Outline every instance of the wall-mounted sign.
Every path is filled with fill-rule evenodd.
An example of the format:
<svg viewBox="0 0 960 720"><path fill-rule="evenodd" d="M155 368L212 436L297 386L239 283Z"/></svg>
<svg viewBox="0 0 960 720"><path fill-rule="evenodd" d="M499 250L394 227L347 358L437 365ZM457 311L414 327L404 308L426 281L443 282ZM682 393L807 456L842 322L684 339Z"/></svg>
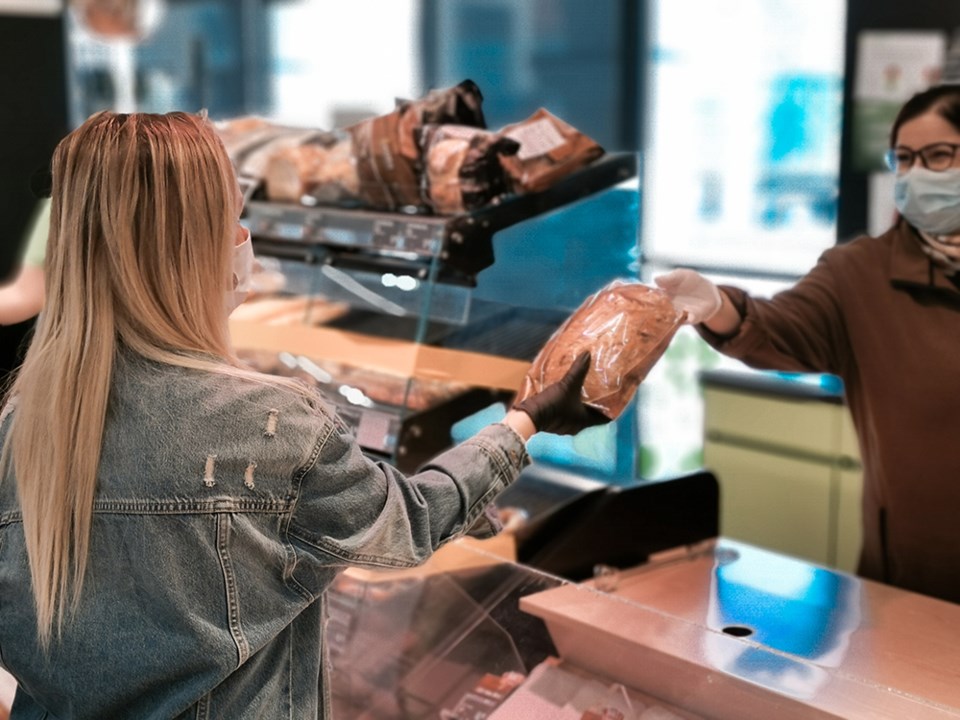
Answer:
<svg viewBox="0 0 960 720"><path fill-rule="evenodd" d="M889 130L902 103L914 94L939 82L945 58L947 41L946 34L938 31L864 31L859 34L857 44L857 67L853 92L853 163L856 170L866 172L885 170L883 156L889 145Z"/></svg>

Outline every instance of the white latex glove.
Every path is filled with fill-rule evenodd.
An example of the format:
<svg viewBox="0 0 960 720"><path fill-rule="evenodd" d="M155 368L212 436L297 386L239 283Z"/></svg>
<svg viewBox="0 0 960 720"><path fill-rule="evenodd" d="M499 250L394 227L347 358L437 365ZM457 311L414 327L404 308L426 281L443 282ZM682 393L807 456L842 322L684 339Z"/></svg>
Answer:
<svg viewBox="0 0 960 720"><path fill-rule="evenodd" d="M712 282L693 270L680 268L654 278L654 282L665 291L677 309L686 313L686 323L697 324L707 321L719 312L722 306L722 300L718 287Z"/></svg>

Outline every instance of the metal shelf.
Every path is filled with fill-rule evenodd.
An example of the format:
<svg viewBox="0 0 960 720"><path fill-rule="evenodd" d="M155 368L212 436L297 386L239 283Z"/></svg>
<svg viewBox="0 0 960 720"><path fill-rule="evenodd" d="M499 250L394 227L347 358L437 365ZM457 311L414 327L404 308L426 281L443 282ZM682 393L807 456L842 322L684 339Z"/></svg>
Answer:
<svg viewBox="0 0 960 720"><path fill-rule="evenodd" d="M436 281L474 285L477 273L494 263L492 237L496 232L614 186L637 175L637 155L633 153L616 153L607 155L542 192L507 196L473 212L452 216L392 213L334 207L311 207L252 199L246 204L244 220L251 231L258 253L308 262L387 272L403 271L420 278L430 278L434 262Z"/></svg>

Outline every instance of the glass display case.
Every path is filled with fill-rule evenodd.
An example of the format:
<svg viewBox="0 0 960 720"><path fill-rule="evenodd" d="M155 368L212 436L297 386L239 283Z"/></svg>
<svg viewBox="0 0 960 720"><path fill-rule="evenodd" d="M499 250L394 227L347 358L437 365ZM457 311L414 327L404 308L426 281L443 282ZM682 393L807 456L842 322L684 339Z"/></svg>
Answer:
<svg viewBox="0 0 960 720"><path fill-rule="evenodd" d="M635 277L638 216L637 155L609 154L541 192L507 196L472 212L449 216L387 212L266 201L254 194L247 199L243 221L249 227L261 269L255 278L255 295L231 316L231 336L242 358L264 371L302 378L319 386L335 404L365 450L408 471L481 425L500 418L537 352L569 313L588 295L615 278ZM630 410L609 426L586 431L576 438L546 438L530 448L535 457L592 469L601 474L634 477L635 411Z"/></svg>
<svg viewBox="0 0 960 720"><path fill-rule="evenodd" d="M359 718L441 718L448 720L524 718L594 720L825 718L960 718L960 690L956 684L958 606L859 579L722 538L681 546L628 569L601 568L594 579L577 584L512 561L504 536L488 541L461 540L443 549L425 567L400 573L346 572L329 590L331 619L327 633L333 668L332 691L336 716Z"/></svg>

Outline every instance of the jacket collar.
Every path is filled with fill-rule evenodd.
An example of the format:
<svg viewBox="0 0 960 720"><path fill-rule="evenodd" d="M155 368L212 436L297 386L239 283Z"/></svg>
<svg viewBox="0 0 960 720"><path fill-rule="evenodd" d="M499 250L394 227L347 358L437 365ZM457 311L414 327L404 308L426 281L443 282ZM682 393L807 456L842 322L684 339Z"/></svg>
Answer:
<svg viewBox="0 0 960 720"><path fill-rule="evenodd" d="M945 270L924 253L920 246L921 240L915 230L906 222L901 219L893 230L894 236L892 246L890 272L891 284L896 287L913 288L921 287L946 291L960 296L960 290L949 278Z"/></svg>

